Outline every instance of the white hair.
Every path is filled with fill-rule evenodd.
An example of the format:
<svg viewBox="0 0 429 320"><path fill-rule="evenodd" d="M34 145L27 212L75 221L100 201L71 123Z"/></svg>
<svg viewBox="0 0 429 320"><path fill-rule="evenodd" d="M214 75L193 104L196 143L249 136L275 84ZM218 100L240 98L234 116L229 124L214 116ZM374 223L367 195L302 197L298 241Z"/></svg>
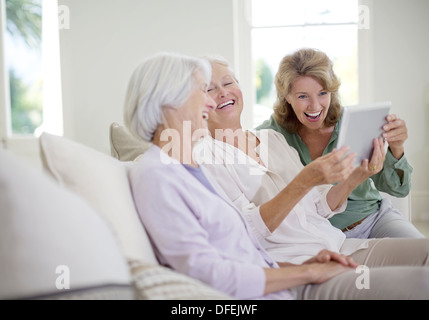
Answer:
<svg viewBox="0 0 429 320"><path fill-rule="evenodd" d="M132 134L146 141L151 142L158 127L162 122L162 117L163 107L179 108L183 105L190 95L195 84L195 80L194 75L195 71L200 71L208 85L211 79L211 66L206 60L174 53L160 53L145 60L136 68L131 77L128 86L124 107L124 117L125 125Z"/></svg>
<svg viewBox="0 0 429 320"><path fill-rule="evenodd" d="M214 64L218 64L222 66L226 67L233 77L237 84L239 84L239 82L236 76L234 71L227 60L222 56L220 55L207 55L202 57L203 58L208 61L213 65Z"/></svg>

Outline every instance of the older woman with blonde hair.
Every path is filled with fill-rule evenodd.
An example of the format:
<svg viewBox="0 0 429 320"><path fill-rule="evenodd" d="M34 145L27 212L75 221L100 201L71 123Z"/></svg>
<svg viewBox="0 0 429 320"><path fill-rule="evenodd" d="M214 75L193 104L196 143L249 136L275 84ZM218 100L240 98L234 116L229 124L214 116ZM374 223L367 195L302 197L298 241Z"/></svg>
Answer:
<svg viewBox="0 0 429 320"><path fill-rule="evenodd" d="M282 60L275 78L277 97L272 117L256 129L272 129L282 134L290 145L296 149L303 165L308 165L320 157L329 153L336 147L342 112L338 91L341 83L334 72L332 62L326 54L318 50L312 49L301 49L293 53L285 56ZM330 221L334 226L343 231L348 238L373 238L394 237L423 238L424 236L392 206L390 200L381 197L379 190L394 196L401 197L408 195L411 185L411 177L412 169L408 162L404 153L404 144L408 136L405 121L394 114L387 116L383 137L389 146L383 162L367 164L369 169L373 170L375 174L369 177L353 190L349 196L346 210L342 213L332 217Z"/></svg>
<svg viewBox="0 0 429 320"><path fill-rule="evenodd" d="M297 133L302 124L289 101L284 94L279 94L286 92L290 93L293 89L293 83L301 77L305 76L312 77L318 81L326 92L321 93L326 96L328 92L330 96L330 105L326 112L324 119L324 125L329 128L335 126L340 119L342 112L342 107L340 103L339 90L341 83L334 72L332 64L327 55L320 51L312 49L302 49L291 55L284 57L280 64L279 69L276 75L275 82L278 96L274 106L274 119L290 132Z"/></svg>
<svg viewBox="0 0 429 320"><path fill-rule="evenodd" d="M212 77L208 91L215 103L216 108L211 112L207 125L212 136L207 136L194 148L194 157L201 166L210 173L236 207L240 210L250 229L254 233L264 249L277 261L299 265L321 250L327 250L343 255L348 255L358 263L366 265L371 276L371 289L361 291L356 286L356 273L347 272L318 285L307 283L293 288L298 299L408 299L414 295L421 298L429 298L429 284L425 278L428 271L429 239L347 239L341 231L331 225L328 218L345 210L348 195L356 185L375 173L368 169L370 163L382 161L384 152L381 141L374 141L378 147L370 162L366 161L350 173L348 160L341 161L345 150L339 150L319 158L305 167L301 164L297 151L288 145L284 137L274 130L243 130L240 121L243 105L242 93L237 80L227 61L219 57L207 57L212 66ZM334 181L340 181L336 186L323 184ZM425 282L419 290L414 286L421 281ZM402 284L391 282L400 278Z"/></svg>

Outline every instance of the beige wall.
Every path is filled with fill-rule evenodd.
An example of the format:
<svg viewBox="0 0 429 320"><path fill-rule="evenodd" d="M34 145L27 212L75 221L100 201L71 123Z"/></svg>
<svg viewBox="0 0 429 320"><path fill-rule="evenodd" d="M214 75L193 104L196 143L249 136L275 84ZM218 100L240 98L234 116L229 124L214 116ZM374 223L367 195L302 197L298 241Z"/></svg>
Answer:
<svg viewBox="0 0 429 320"><path fill-rule="evenodd" d="M144 58L160 51L172 51L195 55L199 55L216 52L224 56L231 61L234 57L232 0L219 0L215 2L203 0L107 0L60 0L59 5L67 5L70 10L70 30L60 30L63 97L65 136L104 152L109 152L108 129L111 122L115 121L122 122L122 107L127 83L132 71Z"/></svg>
<svg viewBox="0 0 429 320"><path fill-rule="evenodd" d="M235 20L234 8L242 9L245 0L219 0L215 2L207 0L60 0L59 5L67 5L70 10L70 29L60 31L65 136L104 152L109 153L108 128L112 121L122 122L122 107L127 81L134 67L145 57L159 51L175 51L196 55L211 53L221 54L233 64L244 86L244 95L250 100L251 71L249 38L244 35L248 30L246 24L247 13ZM412 199L414 217L429 219L429 81L429 64L428 60L429 42L427 35L429 28L429 0L361 0L370 10L370 30L360 30L360 98L362 102L388 100L393 101L393 111L408 122L409 139L406 145L407 156L414 169ZM247 123L251 123L250 104L246 103L248 107L245 115Z"/></svg>
<svg viewBox="0 0 429 320"><path fill-rule="evenodd" d="M428 35L429 27L429 0L367 0L361 2L370 8L370 30L360 30L360 85L361 101L382 101L389 100L393 102L393 111L406 121L409 133L409 138L406 144L406 155L414 170L412 180L413 184L412 193L412 213L414 218L429 220L429 76L429 39Z"/></svg>

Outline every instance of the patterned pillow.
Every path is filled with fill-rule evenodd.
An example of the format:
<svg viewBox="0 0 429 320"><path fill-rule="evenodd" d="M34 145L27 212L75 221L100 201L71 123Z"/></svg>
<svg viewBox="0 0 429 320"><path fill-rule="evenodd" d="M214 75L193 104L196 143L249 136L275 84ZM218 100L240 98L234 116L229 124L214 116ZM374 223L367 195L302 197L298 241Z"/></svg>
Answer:
<svg viewBox="0 0 429 320"><path fill-rule="evenodd" d="M131 261L130 266L132 277L132 281L136 291L136 297L140 300L231 300L233 298L210 287L201 282L162 266L136 261Z"/></svg>
<svg viewBox="0 0 429 320"><path fill-rule="evenodd" d="M133 290L130 286L120 285L104 285L106 286L92 287L78 290L74 290L70 292L65 292L57 293L53 295L48 295L37 297L32 297L33 300L59 300L57 301L65 300L69 301L78 300L135 300L135 296Z"/></svg>
<svg viewBox="0 0 429 320"><path fill-rule="evenodd" d="M117 159L121 161L133 161L145 152L152 144L144 141L143 140L139 140L129 133L125 127L120 125L117 123L112 123L110 127L110 139L111 155Z"/></svg>

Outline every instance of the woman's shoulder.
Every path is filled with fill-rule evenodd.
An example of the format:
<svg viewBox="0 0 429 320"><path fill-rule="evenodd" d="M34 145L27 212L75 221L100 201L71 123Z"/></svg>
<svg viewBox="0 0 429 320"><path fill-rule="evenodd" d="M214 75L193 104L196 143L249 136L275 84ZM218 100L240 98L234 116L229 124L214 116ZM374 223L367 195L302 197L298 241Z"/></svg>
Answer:
<svg viewBox="0 0 429 320"><path fill-rule="evenodd" d="M292 146L291 146L283 135L275 130L271 129L261 129L263 130L258 130L254 132L255 134L261 142L261 145L263 145L267 152L277 154L279 158L283 158L284 161L287 158L299 163L299 155L296 149Z"/></svg>
<svg viewBox="0 0 429 320"><path fill-rule="evenodd" d="M140 158L136 164L130 171L129 174L131 180L135 180L144 181L152 184L156 181L168 182L175 181L185 170L180 162L168 156L163 150L156 146L153 146L145 152Z"/></svg>
<svg viewBox="0 0 429 320"><path fill-rule="evenodd" d="M195 159L198 163L205 164L232 164L238 162L246 156L240 150L229 143L216 139L210 136L206 136L194 149L193 154Z"/></svg>
<svg viewBox="0 0 429 320"><path fill-rule="evenodd" d="M288 144L284 136L284 135L273 129L269 128L265 129L259 129L251 131L249 131L258 137L258 138L261 142L265 140L269 141L270 143L274 142L275 143Z"/></svg>

